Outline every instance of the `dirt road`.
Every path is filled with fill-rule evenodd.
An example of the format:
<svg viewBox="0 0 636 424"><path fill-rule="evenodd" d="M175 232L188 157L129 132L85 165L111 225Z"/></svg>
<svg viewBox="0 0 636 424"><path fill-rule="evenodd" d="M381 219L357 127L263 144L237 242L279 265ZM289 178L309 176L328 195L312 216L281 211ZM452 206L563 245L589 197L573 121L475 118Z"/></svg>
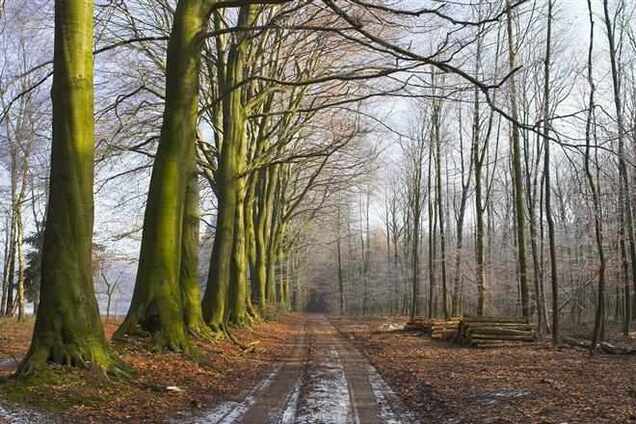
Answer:
<svg viewBox="0 0 636 424"><path fill-rule="evenodd" d="M323 315L305 315L300 320L292 340L293 346L290 355L274 366L269 374L255 387L241 399L223 403L202 414L173 422L223 424L237 423L254 424L347 424L412 423L417 422L404 409L395 395L369 363L333 325Z"/></svg>

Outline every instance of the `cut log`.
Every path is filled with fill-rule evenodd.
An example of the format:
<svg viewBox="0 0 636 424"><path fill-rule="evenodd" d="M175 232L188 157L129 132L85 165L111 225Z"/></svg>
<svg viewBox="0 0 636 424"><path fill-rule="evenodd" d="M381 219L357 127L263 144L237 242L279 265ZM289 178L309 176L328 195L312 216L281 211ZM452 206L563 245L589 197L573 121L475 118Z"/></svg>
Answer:
<svg viewBox="0 0 636 424"><path fill-rule="evenodd" d="M463 317L463 322L485 322L508 323L523 323L527 324L528 322L526 319L518 317L508 317L486 316L475 316L467 315Z"/></svg>
<svg viewBox="0 0 636 424"><path fill-rule="evenodd" d="M636 354L636 349L628 347L617 346L607 342L603 342L599 344L599 348L605 353L609 354L622 355L629 355Z"/></svg>
<svg viewBox="0 0 636 424"><path fill-rule="evenodd" d="M472 334L470 337L473 342L479 340L495 340L516 341L522 341L531 342L536 339L532 336L518 336L494 335L482 334L478 333L476 334Z"/></svg>
<svg viewBox="0 0 636 424"><path fill-rule="evenodd" d="M410 331L418 331L426 335L430 336L432 333L433 325L435 321L427 318L420 317L416 317L415 319L408 321L404 327L405 330Z"/></svg>
<svg viewBox="0 0 636 424"><path fill-rule="evenodd" d="M503 328L526 329L531 330L535 328L533 325L522 323L506 323L484 322L463 322L464 326L473 328L474 327L490 327Z"/></svg>
<svg viewBox="0 0 636 424"><path fill-rule="evenodd" d="M496 327L470 327L466 329L466 334L474 334L476 333L493 335L510 336L533 336L535 332L531 329L506 328Z"/></svg>
<svg viewBox="0 0 636 424"><path fill-rule="evenodd" d="M456 338L458 334L461 322L461 320L457 319L445 321L437 321L432 324L432 338L435 339L447 340L451 340Z"/></svg>
<svg viewBox="0 0 636 424"><path fill-rule="evenodd" d="M519 347L527 344L527 342L510 341L494 340L481 340L475 342L471 344L472 347L479 348L491 348L489 349L506 348Z"/></svg>

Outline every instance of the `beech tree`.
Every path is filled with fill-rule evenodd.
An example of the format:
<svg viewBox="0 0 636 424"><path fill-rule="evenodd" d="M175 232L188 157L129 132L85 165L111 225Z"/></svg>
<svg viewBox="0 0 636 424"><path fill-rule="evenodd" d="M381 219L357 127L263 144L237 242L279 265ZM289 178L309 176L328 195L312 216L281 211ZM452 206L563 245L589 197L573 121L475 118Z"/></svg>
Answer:
<svg viewBox="0 0 636 424"><path fill-rule="evenodd" d="M137 278L129 312L116 334L119 338L143 330L152 333L157 347L180 351L189 347L180 292L181 258L186 191L191 172L188 163L189 151L195 149L202 42L214 2L198 0L180 0L175 11L173 26L168 45L166 61L166 100L158 149L155 157L146 210Z"/></svg>
<svg viewBox="0 0 636 424"><path fill-rule="evenodd" d="M40 303L31 345L18 370L19 374L27 374L46 365L47 361L78 366L91 366L110 371L117 370L116 361L106 343L97 305L92 278L93 190L94 129L93 120L93 2L84 0L55 1L55 41L52 97L53 107L53 136L49 193L49 200L42 253L42 275Z"/></svg>

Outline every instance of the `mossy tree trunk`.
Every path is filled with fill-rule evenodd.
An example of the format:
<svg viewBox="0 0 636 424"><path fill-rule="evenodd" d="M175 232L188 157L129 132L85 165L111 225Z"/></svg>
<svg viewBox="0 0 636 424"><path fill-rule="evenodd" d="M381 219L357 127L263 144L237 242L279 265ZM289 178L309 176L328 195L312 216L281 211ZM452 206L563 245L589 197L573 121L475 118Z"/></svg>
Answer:
<svg viewBox="0 0 636 424"><path fill-rule="evenodd" d="M230 120L234 120L237 131L231 133L236 137L229 141L236 144L236 154L234 184L236 200L232 253L230 269L230 278L228 322L236 326L242 326L246 324L248 319L248 275L247 236L245 222L246 211L247 181L246 173L248 156L246 126L247 122L242 90L234 88L242 83L249 40L246 36L242 36L231 48L228 58L227 78L226 87L232 90L233 96L231 108L233 115L225 116ZM252 14L254 7L250 5L241 7L237 26L242 27L251 25L253 18Z"/></svg>
<svg viewBox="0 0 636 424"><path fill-rule="evenodd" d="M50 175L49 198L42 256L41 298L30 349L18 369L18 374L26 374L51 362L79 366L89 366L108 371L114 370L116 362L107 345L99 315L92 278L92 259L94 152L93 93L93 2L86 0L57 0L55 4L55 26L54 71L52 91L53 115L53 134Z"/></svg>
<svg viewBox="0 0 636 424"><path fill-rule="evenodd" d="M256 234L254 218L256 209L256 189L258 181L256 173L249 176L247 191L245 201L244 221L246 240L246 251L249 273L249 278L248 293L246 297L248 305L248 313L254 318L258 318L258 312L254 306L258 299L259 288L255 277L257 249L256 246Z"/></svg>
<svg viewBox="0 0 636 424"><path fill-rule="evenodd" d="M180 279L180 284L183 306L184 323L189 335L197 337L210 337L211 333L203 319L201 305L201 291L198 280L199 254L199 210L200 194L198 176L196 165L196 154L194 148L189 152L190 162L190 172L187 185L185 199L185 207L183 221L181 256Z"/></svg>
<svg viewBox="0 0 636 424"><path fill-rule="evenodd" d="M275 273L275 267L277 259L277 248L278 244L277 240L280 208L280 204L277 198L281 183L281 165L276 165L270 169L270 176L271 180L266 193L267 198L266 200L267 204L266 208L268 212L265 233L265 238L267 247L266 252L266 292L267 302L275 305L278 301L279 293Z"/></svg>
<svg viewBox="0 0 636 424"><path fill-rule="evenodd" d="M230 48L223 86L223 140L217 174L218 194L218 211L217 228L211 262L215 266L210 268L207 285L202 304L205 321L214 329L218 329L229 320L237 324L242 323L245 317L245 300L247 287L247 262L245 258L245 239L243 217L243 207L245 191L245 184L242 172L245 168L246 116L242 98L242 91L237 86L243 79L242 70L247 39L244 35ZM250 5L241 7L238 26L245 25L249 22Z"/></svg>
<svg viewBox="0 0 636 424"><path fill-rule="evenodd" d="M272 183L267 169L259 170L260 178L257 194L258 198L258 211L254 214L255 224L255 241L256 253L254 267L254 273L255 283L258 289L258 301L259 307L262 311L268 303L267 288L267 250L265 241L268 217L269 213L268 208L269 203L267 197L268 186Z"/></svg>
<svg viewBox="0 0 636 424"><path fill-rule="evenodd" d="M187 153L195 147L199 84L200 54L210 12L210 2L198 0L180 0L176 8L173 26L168 44L166 82L166 102L159 144L153 168L145 216L139 265L133 298L127 317L117 332L118 336L135 333L141 330L151 333L157 347L178 351L188 348L180 286L180 274L182 243L182 232L186 187L190 172Z"/></svg>
<svg viewBox="0 0 636 424"><path fill-rule="evenodd" d="M247 323L247 294L248 290L247 273L248 264L247 259L244 218L245 206L243 189L239 187L239 192L237 196L237 206L236 208L234 236L230 270L230 277L228 321L231 325L242 326Z"/></svg>

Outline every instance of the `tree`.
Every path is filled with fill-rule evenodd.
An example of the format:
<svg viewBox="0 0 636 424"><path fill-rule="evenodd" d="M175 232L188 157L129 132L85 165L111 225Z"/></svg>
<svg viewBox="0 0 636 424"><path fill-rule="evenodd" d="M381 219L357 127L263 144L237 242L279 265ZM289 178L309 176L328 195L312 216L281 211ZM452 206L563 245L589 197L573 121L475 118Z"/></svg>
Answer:
<svg viewBox="0 0 636 424"><path fill-rule="evenodd" d="M166 100L159 144L154 162L146 209L138 271L131 305L126 318L116 333L117 338L129 334L139 334L140 330L150 332L157 347L178 351L187 350L189 346L179 283L181 272L182 237L187 183L190 177L189 151L195 149L202 42L214 1L180 0L175 11L173 25L168 44L166 75Z"/></svg>
<svg viewBox="0 0 636 424"><path fill-rule="evenodd" d="M247 285L244 257L245 251L243 230L245 213L244 208L245 182L242 174L245 166L246 146L246 114L242 98L242 91L236 88L241 81L248 39L243 35L231 45L224 71L221 89L223 94L222 109L223 140L220 154L219 167L216 174L216 181L219 192L219 209L216 232L208 281L203 299L203 314L205 321L214 329L219 330L229 321L240 326L245 323L247 310L245 306ZM239 15L239 26L246 26L252 21L250 5L241 8Z"/></svg>
<svg viewBox="0 0 636 424"><path fill-rule="evenodd" d="M93 3L85 0L55 1L55 38L52 98L53 106L53 140L51 158L49 201L42 253L42 269L40 303L30 348L18 369L18 374L28 374L46 365L47 361L78 366L90 366L109 371L117 371L117 362L106 343L94 291L91 268L91 256L93 224L93 161L94 157L93 110Z"/></svg>
<svg viewBox="0 0 636 424"><path fill-rule="evenodd" d="M339 202L337 206L336 226L337 230L336 235L336 255L338 271L337 272L338 281L339 303L339 313L344 316L345 310L345 294L344 285L343 266L342 247L341 247L343 235L341 230L342 224L342 212L341 214L342 207Z"/></svg>
<svg viewBox="0 0 636 424"><path fill-rule="evenodd" d="M432 121L431 129L432 139L431 143L434 147L435 168L435 187L438 219L440 234L440 240L442 295L442 311L445 319L449 319L446 264L446 238L444 212L442 189L442 178L441 165L442 159L441 146L442 140L441 129L442 125L441 121L442 105L440 98L433 100L431 117ZM433 96L441 96L437 91L437 82L435 79L435 71L432 76Z"/></svg>
<svg viewBox="0 0 636 424"><path fill-rule="evenodd" d="M183 221L180 275L180 288L183 305L184 323L190 335L198 337L208 338L212 336L210 330L204 322L201 306L201 290L199 282L199 231L200 227L199 204L200 197L199 176L194 149L190 150L189 174L185 199L185 207Z"/></svg>
<svg viewBox="0 0 636 424"><path fill-rule="evenodd" d="M426 193L424 189L424 184L423 167L426 150L425 139L426 141L425 132L430 128L428 123L425 119L425 112L421 110L420 115L421 122L418 123L417 133L414 139L405 142L401 146L406 159L407 166L405 172L404 178L405 188L407 195L407 203L410 228L409 232L410 236L411 286L411 304L409 310L409 314L412 320L418 314L419 308L419 302L420 282L419 277L420 245L420 231L423 203L426 199Z"/></svg>
<svg viewBox="0 0 636 424"><path fill-rule="evenodd" d="M590 166L591 158L591 140L596 138L596 131L593 127L595 114L595 94L596 88L594 83L592 62L594 39L594 24L591 0L587 0L590 29L590 34L587 65L589 92L588 110L586 126L586 135L585 168L587 179L592 194L595 230L595 234L596 246L599 260L597 302L594 323L594 328L590 348L592 352L596 349L596 344L600 337L602 322L604 314L605 300L605 270L606 266L605 253L603 245L602 211L600 205L600 198L596 182Z"/></svg>
<svg viewBox="0 0 636 424"><path fill-rule="evenodd" d="M634 234L632 203L629 180L629 172L626 161L625 143L626 133L623 105L623 98L621 78L618 60L618 53L616 36L617 22L612 20L610 14L608 0L603 0L604 21L609 48L609 59L612 78L613 99L617 129L619 185L618 193L619 209L619 240L623 265L625 269L624 276L625 304L625 315L623 332L626 337L629 332L631 316L631 304L629 278L627 268L626 242L629 242L629 250L632 278L636 291L636 242Z"/></svg>
<svg viewBox="0 0 636 424"><path fill-rule="evenodd" d="M517 104L517 91L514 77L512 75L509 83L510 91L509 95L512 121L511 126L512 171L513 183L516 238L517 244L517 256L519 275L519 280L521 299L521 308L523 317L529 318L529 298L527 278L526 253L524 204L523 199L523 187L521 177L521 154L519 120ZM510 0L506 0L506 14L507 18L506 22L508 45L508 54L509 68L510 72L514 72L516 65L516 45L513 29L513 18L512 5Z"/></svg>
<svg viewBox="0 0 636 424"><path fill-rule="evenodd" d="M106 296L106 314L105 318L107 322L110 318L110 315L112 303L116 294L119 290L121 281L121 273L113 280L109 279L103 269L100 269L100 274L104 288L103 294Z"/></svg>
<svg viewBox="0 0 636 424"><path fill-rule="evenodd" d="M543 134L544 144L544 179L545 193L544 197L546 218L548 226L552 292L552 308L553 312L552 321L552 340L555 345L559 342L559 300L558 267L556 255L556 244L554 228L554 222L552 213L551 202L550 153L550 142L549 138L550 130L549 124L550 120L550 87L551 45L553 2L552 0L548 0L547 32L546 41L546 50L544 64ZM538 326L541 327L542 311L542 306L540 302L538 310L540 318ZM536 293L537 299L540 293Z"/></svg>

